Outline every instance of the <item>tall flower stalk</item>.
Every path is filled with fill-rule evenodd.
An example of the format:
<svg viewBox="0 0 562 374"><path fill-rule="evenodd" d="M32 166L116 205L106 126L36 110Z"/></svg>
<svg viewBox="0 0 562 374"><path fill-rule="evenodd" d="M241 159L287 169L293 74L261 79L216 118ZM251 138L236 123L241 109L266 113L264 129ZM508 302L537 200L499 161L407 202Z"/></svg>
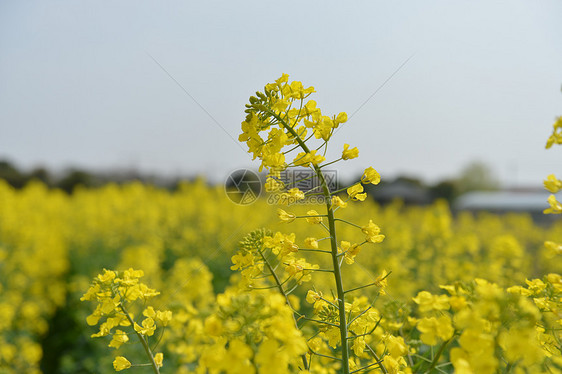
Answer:
<svg viewBox="0 0 562 374"><path fill-rule="evenodd" d="M106 270L94 278L91 286L81 299L81 301L93 301L97 303L96 310L86 319L89 325L100 325L98 333L92 335L93 338L111 336L112 338L108 346L117 349L129 341L129 335L134 333L142 345L149 362L141 364L133 364L123 356L117 356L112 364L117 372L135 366L150 366L155 374L159 374L163 363L163 353L154 353L149 346L149 337L153 336L157 328L168 324L172 317L172 312L168 310L156 310L151 306L146 306L142 311L143 320L140 324L136 322L128 309L137 301L145 302L152 297L157 296L159 292L138 281L144 274L142 270L135 270L131 268L122 272ZM131 331L127 332L119 329L119 327Z"/></svg>
<svg viewBox="0 0 562 374"><path fill-rule="evenodd" d="M295 310L295 322L301 319L318 323L322 332L331 335L335 327L339 332L339 357L331 357L341 363L341 371L346 374L376 366L383 372L387 372L382 361L365 341L367 327L377 328L378 323L374 324L374 312L371 305L357 312L346 299L349 292L372 286L382 287L386 275L371 284L346 290L342 276L342 263L352 264L362 245L381 242L384 238L378 227L371 221L363 227L334 217L336 210L347 206L348 201L363 201L367 197L362 184L378 184L381 178L374 168L367 168L360 181L342 190L331 190L322 168L335 162L357 158L359 151L346 144L339 159L325 163L329 140L339 126L348 120L345 112L331 117L323 115L314 100L305 101L314 91L314 87L304 88L301 82L288 82L288 75L284 74L278 80L265 86L264 92L257 92L246 106L247 118L242 124L242 131L239 140L247 143L250 153L261 160L260 172L265 167L269 172L266 184L266 190L280 194L279 202L288 204L302 200L311 195L322 196L325 206L325 215L310 209L305 216L298 216L279 208L278 213L280 220L289 223L297 219L305 219L312 224L319 224L326 230L330 248L326 250L319 249L315 238L307 238L305 242L309 248L300 248L294 243L296 238L277 233L273 235L262 232L248 238L242 243L240 252L233 257L234 269L241 269L249 286L264 285L255 281L264 272L272 274L275 285L284 296L291 307L289 294L304 281L310 280L310 273L321 271L333 273L335 287L335 297L331 301L314 290L309 290L307 300L313 304L318 318L309 318ZM285 184L281 177L281 172L290 167L303 167L311 169L320 184L306 192ZM342 241L338 244L336 221L349 224L359 229L366 235L364 241L358 244ZM329 254L331 258L331 269L320 269L318 265L312 265L298 257L300 252L313 252ZM356 340L354 350L360 358L364 349L376 359L367 367L351 369L350 339ZM330 356L317 353L310 347L309 360L315 353L325 358ZM308 359L303 356L304 369L309 369ZM280 263L285 266L284 274L278 274ZM345 201L339 196L344 191L348 193ZM289 156L293 157L292 161L286 161ZM327 218L327 227L322 221ZM356 331L350 331L352 324ZM332 336L329 340L334 345Z"/></svg>

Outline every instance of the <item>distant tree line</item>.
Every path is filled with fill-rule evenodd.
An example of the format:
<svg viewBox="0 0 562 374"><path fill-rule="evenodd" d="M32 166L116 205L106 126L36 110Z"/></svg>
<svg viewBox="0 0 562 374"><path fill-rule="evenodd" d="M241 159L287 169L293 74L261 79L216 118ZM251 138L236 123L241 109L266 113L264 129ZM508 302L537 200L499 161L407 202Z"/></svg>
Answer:
<svg viewBox="0 0 562 374"><path fill-rule="evenodd" d="M37 167L28 172L23 171L19 169L12 163L6 160L0 160L0 179L2 179L15 188L19 189L25 187L30 181L40 181L50 188L58 188L70 194L77 186L90 187L94 187L101 186L108 183L124 183L134 181L140 181L147 184L157 185L164 188L173 189L177 188L181 178L169 179L159 178L155 176L147 175L134 170L118 171L110 171L102 173L96 173L80 168L71 168L61 173L54 173L43 167Z"/></svg>
<svg viewBox="0 0 562 374"><path fill-rule="evenodd" d="M61 176L57 178L52 175L46 168L40 167L35 168L28 172L21 171L14 165L10 162L5 160L0 160L0 179L2 179L15 188L22 188L30 182L34 180L43 182L47 186L55 188L59 188L70 193L76 185L92 186L94 182L93 176L89 173L83 170L73 169L66 172Z"/></svg>
<svg viewBox="0 0 562 374"><path fill-rule="evenodd" d="M370 185L366 186L368 194L380 203L384 204L396 199L401 199L407 204L426 204L438 199L444 199L452 203L459 196L464 193L477 190L496 190L500 187L498 181L486 164L479 162L473 162L463 169L458 177L440 181L434 184L427 184L416 177L400 176L392 180L383 180L378 186ZM6 160L0 160L0 177L15 188L22 188L31 181L35 180L40 181L51 188L58 188L70 194L77 186L92 187L100 186L107 183L121 183L133 181L138 181L174 190L184 178L166 179L144 174L134 170L118 172L95 173L74 167L56 175L42 167L35 168L28 172L21 171L13 164Z"/></svg>

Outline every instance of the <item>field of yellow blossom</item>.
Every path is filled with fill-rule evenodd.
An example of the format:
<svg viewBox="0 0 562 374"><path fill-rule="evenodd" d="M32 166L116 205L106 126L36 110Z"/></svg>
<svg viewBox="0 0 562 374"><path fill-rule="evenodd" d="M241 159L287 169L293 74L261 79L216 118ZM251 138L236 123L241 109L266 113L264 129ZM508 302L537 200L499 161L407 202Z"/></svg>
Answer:
<svg viewBox="0 0 562 374"><path fill-rule="evenodd" d="M305 239L311 235L309 227L281 225L273 209L263 200L244 206L233 204L226 196L222 187L209 187L201 180L172 192L140 184L110 185L96 189L83 189L70 196L39 184L32 184L20 191L0 183L0 373L88 373L113 372L114 355L107 347L112 338L89 338L99 330L84 323L93 310L92 305L79 300L88 288L91 279L103 269L142 269L144 283L161 292L151 304L173 312L173 319L152 342L165 357L163 372L194 372L201 362L220 361L233 372L244 372L244 357L252 354L247 347L220 344L230 333L218 320L244 315L247 334L276 333L260 331L260 325L267 319L276 318L278 347L285 341L299 354L307 349L302 338L282 335L292 323L277 295L262 293L240 299L233 288L238 281L231 260L246 233L263 226ZM495 368L500 365L495 346L503 346L505 360L515 357L539 368L545 360L551 360L551 372L557 372L560 362L560 312L550 320L557 332L544 341L537 338L547 326L537 330L540 309L555 308L554 294L559 299L562 292L560 277L548 274L562 272L562 265L553 249L543 246L545 238L562 243L562 226L560 222L550 227L536 227L528 216L460 215L454 218L445 202L426 207L404 208L399 203L382 208L368 200L343 216L359 223L373 216L387 238L375 247L362 249L355 257L360 266L349 272L344 263L343 271L349 288L372 282L384 271L391 273L385 279L387 284L372 310L381 318L379 335L401 340L396 345L400 357L417 362L412 356L426 354L424 347L436 344L464 331L443 360L448 362L462 356L468 364L476 349L479 363ZM128 360L144 362L141 345L132 339L122 347ZM299 293L292 295L304 314L310 313L311 307ZM336 372L336 368L324 363L316 372ZM322 290L323 274L314 273L316 287ZM522 286L518 293L534 297L521 298L508 287ZM509 340L506 332L516 329L516 339ZM445 331L430 328L441 320ZM261 365L269 365L264 346ZM469 314L463 306L467 303L474 303ZM417 318L426 321L413 330ZM443 366L444 372L451 372L452 367ZM495 372L479 368L478 373ZM536 369L527 372L549 372ZM303 213L311 206L302 206Z"/></svg>
<svg viewBox="0 0 562 374"><path fill-rule="evenodd" d="M562 220L547 226L536 226L528 215L454 214L443 200L426 207L407 207L398 202L382 207L367 196L364 186L379 184L381 175L369 166L357 181L339 190L329 188L322 167L357 158L360 151L345 144L340 158L326 160L328 144L337 127L347 122L347 114L325 116L310 97L315 91L283 75L250 98L239 139L268 172L265 188L279 197L277 207L263 197L248 205L233 204L222 186L210 186L200 179L171 191L137 183L74 190L70 195L35 182L18 191L0 179L0 373L108 373L124 370L149 373L246 374L457 373L461 374L528 373L562 373ZM279 173L290 168L308 168L319 181L318 187L305 191L282 182ZM544 185L553 194L545 204L545 214L561 214L562 206L554 194L562 189L562 181L550 174ZM558 119L546 147L562 143L562 118Z"/></svg>

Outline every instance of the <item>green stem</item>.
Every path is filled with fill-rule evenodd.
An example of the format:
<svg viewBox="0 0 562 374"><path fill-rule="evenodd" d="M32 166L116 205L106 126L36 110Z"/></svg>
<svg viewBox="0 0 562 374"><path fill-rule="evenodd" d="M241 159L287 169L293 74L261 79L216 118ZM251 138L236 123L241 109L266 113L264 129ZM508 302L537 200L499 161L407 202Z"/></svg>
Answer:
<svg viewBox="0 0 562 374"><path fill-rule="evenodd" d="M370 283L366 285L361 286L346 290L345 293L353 292L353 291L361 289L375 285L377 285L389 276L392 272L389 272L382 278L374 282Z"/></svg>
<svg viewBox="0 0 562 374"><path fill-rule="evenodd" d="M332 161L328 163L323 164L320 168L323 168L327 166L335 163L343 159L341 158L338 159L333 161Z"/></svg>
<svg viewBox="0 0 562 374"><path fill-rule="evenodd" d="M322 324L334 327L339 327L339 325L334 323L329 322L321 320L314 319L306 317L301 317L301 319L307 321L316 323L321 324Z"/></svg>
<svg viewBox="0 0 562 374"><path fill-rule="evenodd" d="M331 251L322 250L318 249L313 249L299 248L299 251L312 252L327 253L331 253Z"/></svg>
<svg viewBox="0 0 562 374"><path fill-rule="evenodd" d="M432 362L431 363L431 364L427 371L428 373L435 368L436 365L444 350L448 344L450 341L451 343L452 338L451 338L447 340L443 342L443 343L434 357Z"/></svg>
<svg viewBox="0 0 562 374"><path fill-rule="evenodd" d="M370 306L361 312L347 323L349 329L349 327L353 322L359 318L372 308L372 306Z"/></svg>
<svg viewBox="0 0 562 374"><path fill-rule="evenodd" d="M340 336L342 353L342 370L344 374L350 374L349 361L348 332L347 328L345 308L345 295L338 253L334 213L331 204L331 194L321 169L316 165L314 165L315 170L321 183L326 201L326 206L332 254L331 254L336 285L337 299L338 303Z"/></svg>
<svg viewBox="0 0 562 374"><path fill-rule="evenodd" d="M336 221L340 221L347 224L357 228L362 229L362 226L360 226L356 224L343 219L335 219Z"/></svg>
<svg viewBox="0 0 562 374"><path fill-rule="evenodd" d="M139 339L145 351L151 362L150 363L155 373L156 374L160 374L159 368L154 359L154 357L151 351L147 341L144 336L135 330L134 327L135 323L125 308L123 304L120 304L120 307L123 312L127 318L133 328L133 330Z"/></svg>
<svg viewBox="0 0 562 374"><path fill-rule="evenodd" d="M322 354L316 352L309 348L309 349L313 355L317 355L318 356L327 358L339 361L340 360L342 359L335 357Z"/></svg>
<svg viewBox="0 0 562 374"><path fill-rule="evenodd" d="M316 165L313 165L323 190L326 201L327 215L329 226L331 249L331 254L337 294L339 318L339 325L341 345L342 371L343 374L350 374L349 359L348 331L347 328L345 308L345 295L342 278L340 263L339 263L334 214L331 204L331 193L325 179L320 167ZM295 130L276 114L268 109L269 113L279 120L285 129L293 135L305 153L310 153L310 149L298 135Z"/></svg>

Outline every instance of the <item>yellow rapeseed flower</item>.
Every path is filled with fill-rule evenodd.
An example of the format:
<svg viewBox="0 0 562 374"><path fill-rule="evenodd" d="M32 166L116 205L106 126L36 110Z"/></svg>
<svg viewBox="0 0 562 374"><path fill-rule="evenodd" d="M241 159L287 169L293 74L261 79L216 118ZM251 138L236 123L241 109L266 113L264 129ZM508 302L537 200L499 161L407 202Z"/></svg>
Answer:
<svg viewBox="0 0 562 374"><path fill-rule="evenodd" d="M119 348L120 346L128 341L129 341L128 335L124 332L118 329L114 332L113 337L111 341L108 346L111 347L115 348Z"/></svg>
<svg viewBox="0 0 562 374"><path fill-rule="evenodd" d="M418 322L417 329L422 333L420 337L422 341L426 344L431 345L435 345L438 339L446 340L450 339L453 335L454 331L451 321L450 317L444 315L437 318L433 317L429 318L423 318Z"/></svg>
<svg viewBox="0 0 562 374"><path fill-rule="evenodd" d="M139 333L143 335L152 336L156 330L156 326L155 322L153 318L147 317L142 322L142 327L136 323L134 325L134 330Z"/></svg>
<svg viewBox="0 0 562 374"><path fill-rule="evenodd" d="M367 235L366 236L366 241L370 242L371 243L379 243L383 241L385 237L385 236L380 234L380 228L370 220L369 219L369 223L361 228L362 232Z"/></svg>
<svg viewBox="0 0 562 374"><path fill-rule="evenodd" d="M562 212L562 204L557 200L555 195L550 195L547 200L550 206L550 207L544 210L543 213L546 214L561 214Z"/></svg>
<svg viewBox="0 0 562 374"><path fill-rule="evenodd" d="M348 144L344 144L344 149L342 153L342 159L345 160L353 159L358 157L359 153L359 151L357 147L355 147L351 149L349 149L350 145Z"/></svg>
<svg viewBox="0 0 562 374"><path fill-rule="evenodd" d="M306 297L307 298L305 298L308 303L313 304L317 301L322 299L322 294L321 292L319 293L315 291L311 290L308 290Z"/></svg>
<svg viewBox="0 0 562 374"><path fill-rule="evenodd" d="M361 182L365 184L369 184L370 183L376 185L380 183L381 178L379 174L374 168L370 167L366 169L365 170L361 178Z"/></svg>
<svg viewBox="0 0 562 374"><path fill-rule="evenodd" d="M562 181L557 179L554 174L549 174L551 175L548 175L546 180L544 180L544 186L548 191L552 193L556 193L562 189Z"/></svg>
<svg viewBox="0 0 562 374"><path fill-rule="evenodd" d="M311 151L307 153L305 152L301 152L297 154L293 162L296 166L299 166L308 167L310 164L317 165L324 161L325 161L325 157L321 155L316 154L317 150L311 150Z"/></svg>
<svg viewBox="0 0 562 374"><path fill-rule="evenodd" d="M311 249L318 249L319 247L317 239L313 237L307 237L304 241L306 247L310 248Z"/></svg>
<svg viewBox="0 0 562 374"><path fill-rule="evenodd" d="M319 215L319 213L315 210L309 210L308 212L307 210L307 215L311 217L307 218L306 217L307 222L311 224L318 224L322 222L323 218L323 217Z"/></svg>
<svg viewBox="0 0 562 374"><path fill-rule="evenodd" d="M117 371L119 371L130 368L131 366L131 364L125 357L121 356L117 356L113 362L114 369Z"/></svg>
<svg viewBox="0 0 562 374"><path fill-rule="evenodd" d="M154 357L154 361L158 367L162 367L163 365L163 353L157 353Z"/></svg>
<svg viewBox="0 0 562 374"><path fill-rule="evenodd" d="M342 200L339 196L332 196L331 201L332 208L346 208L348 204Z"/></svg>
<svg viewBox="0 0 562 374"><path fill-rule="evenodd" d="M295 220L296 216L293 214L287 212L279 208L277 211L278 216L281 220L283 222L289 223Z"/></svg>
<svg viewBox="0 0 562 374"><path fill-rule="evenodd" d="M267 192L275 192L280 191L284 189L284 183L274 178L270 177L268 177L265 184L265 188Z"/></svg>
<svg viewBox="0 0 562 374"><path fill-rule="evenodd" d="M347 187L347 192L351 199L357 201L364 201L366 198L367 194L363 193L364 189L362 185L358 183L348 188Z"/></svg>
<svg viewBox="0 0 562 374"><path fill-rule="evenodd" d="M156 320L163 326L167 326L168 324L172 319L172 312L169 310L162 311L158 310L156 313Z"/></svg>
<svg viewBox="0 0 562 374"><path fill-rule="evenodd" d="M427 291L422 291L418 293L416 297L412 298L415 303L419 305L419 311L422 313L434 310L438 311L447 310L450 308L449 301L449 297L445 295L433 295Z"/></svg>

